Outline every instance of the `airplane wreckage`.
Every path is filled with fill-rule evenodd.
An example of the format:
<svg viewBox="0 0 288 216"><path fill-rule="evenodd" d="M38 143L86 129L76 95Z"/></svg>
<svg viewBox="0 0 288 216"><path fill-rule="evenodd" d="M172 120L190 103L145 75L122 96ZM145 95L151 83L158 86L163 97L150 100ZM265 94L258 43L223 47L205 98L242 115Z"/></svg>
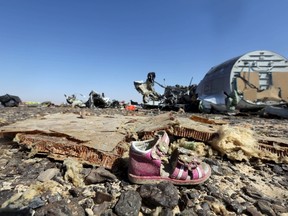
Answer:
<svg viewBox="0 0 288 216"><path fill-rule="evenodd" d="M143 102L145 106L173 107L176 108L183 107L187 112L198 107L198 111L207 113L216 112L220 112L251 111L264 110L264 112L278 115L282 117L288 118L288 111L287 107L288 99L288 60L282 56L274 52L273 51L254 51L231 59L210 69L198 85L195 84L185 87L177 85L175 86L164 86L155 81L156 74L153 72L148 73L146 82L140 81L134 81L134 85L137 91L143 95ZM154 82L165 89L163 95L157 93L154 89Z"/></svg>
<svg viewBox="0 0 288 216"><path fill-rule="evenodd" d="M119 101L114 100L112 101L107 97L105 97L104 93L100 94L92 90L89 94L89 98L86 102L76 97L76 94L72 94L71 96L67 96L65 93L64 96L66 98L66 102L73 107L88 108L109 108L107 107L114 108L119 108L120 106L120 105ZM83 97L84 97L81 93L80 95Z"/></svg>
<svg viewBox="0 0 288 216"><path fill-rule="evenodd" d="M139 93L143 95L143 99L144 107L159 107L163 109L170 109L170 110L182 108L185 110L193 110L197 109L198 104L196 94L196 89L197 85L191 84L191 82L189 86L182 86L178 85L172 86L164 86L155 81L156 76L155 72L150 72L147 76L146 82L140 81L134 81L135 88ZM156 92L154 88L154 83L158 84L160 87L164 88L164 94L162 95Z"/></svg>

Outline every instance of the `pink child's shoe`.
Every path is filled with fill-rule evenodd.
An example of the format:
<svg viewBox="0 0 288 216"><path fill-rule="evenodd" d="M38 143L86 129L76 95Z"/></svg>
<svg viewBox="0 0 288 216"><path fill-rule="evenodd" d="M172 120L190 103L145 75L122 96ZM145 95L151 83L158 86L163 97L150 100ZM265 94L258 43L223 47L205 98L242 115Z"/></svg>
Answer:
<svg viewBox="0 0 288 216"><path fill-rule="evenodd" d="M169 181L176 185L193 185L202 183L210 177L211 173L211 169L209 165L196 159L194 156L188 155L181 155L177 149L173 151L171 155L168 154L170 139L165 131L159 131L154 139L143 141L134 141L131 145L129 155L129 170L128 177L131 182L139 184L151 184L158 183L162 181Z"/></svg>

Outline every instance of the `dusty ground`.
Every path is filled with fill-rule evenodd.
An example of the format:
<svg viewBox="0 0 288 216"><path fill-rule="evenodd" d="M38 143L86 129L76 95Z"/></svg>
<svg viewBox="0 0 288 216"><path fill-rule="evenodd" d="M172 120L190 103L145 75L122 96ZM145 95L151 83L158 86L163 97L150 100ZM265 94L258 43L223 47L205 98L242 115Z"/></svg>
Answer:
<svg viewBox="0 0 288 216"><path fill-rule="evenodd" d="M0 204L1 208L0 215L126 215L119 210L120 196L130 190L139 191L141 186L131 184L127 178L127 168L123 167L122 174L116 173L117 179L96 184L76 186L64 178L62 161L56 161L37 155L30 157L28 150L20 148L18 144L9 140L0 138ZM154 204L158 207L147 207L142 196L142 208L135 215L247 215L288 215L288 165L271 161L256 159L244 162L237 162L215 153L203 159L212 166L212 176L206 183L196 186L176 187L178 192L178 203L176 207L162 204ZM231 126L239 125L251 128L256 134L269 137L288 138L288 120L273 118L263 118L256 115L228 116L220 115L197 114L210 119L224 120L229 122ZM0 108L0 131L2 126L30 118L38 118L47 114L72 112L80 114L80 109L74 109L67 107L19 107L15 108ZM128 112L124 110L114 109L92 110L88 109L84 111L90 115L106 114L111 115L117 114L128 115L159 115L159 110L144 110L136 112ZM40 174L54 167L60 171L53 179L43 185L37 180ZM96 167L83 167L82 177ZM96 200L97 194L104 194L107 200L102 196L102 201ZM192 113L174 114L189 117Z"/></svg>

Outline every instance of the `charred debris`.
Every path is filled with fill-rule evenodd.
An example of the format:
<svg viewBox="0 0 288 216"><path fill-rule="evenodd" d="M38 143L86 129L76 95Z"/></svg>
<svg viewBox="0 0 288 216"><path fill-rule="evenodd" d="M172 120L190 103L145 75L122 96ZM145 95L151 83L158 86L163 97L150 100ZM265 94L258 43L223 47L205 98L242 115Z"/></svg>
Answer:
<svg viewBox="0 0 288 216"><path fill-rule="evenodd" d="M87 101L86 100L77 98L76 94L71 94L73 95L67 96L65 93L64 95L66 99L66 102L73 107L88 108L120 108L121 106L120 102L116 100L112 100L111 102L110 98L107 97L106 98L104 93L101 94L96 92L92 90L89 94L89 97ZM84 97L81 93L80 96Z"/></svg>
<svg viewBox="0 0 288 216"><path fill-rule="evenodd" d="M190 84L187 86L174 85L176 86L164 86L160 84L155 80L156 76L155 72L148 73L146 81L134 81L135 88L143 97L144 107L157 107L162 109L179 110L208 113L220 113L232 115L243 113L256 113L265 116L274 116L282 118L288 118L288 111L287 107L288 101L288 60L279 54L269 51L262 50L251 52L231 59L211 68L206 74L199 84ZM164 94L159 94L154 88L155 83L164 89Z"/></svg>
<svg viewBox="0 0 288 216"><path fill-rule="evenodd" d="M7 94L0 96L0 108L1 106L4 107L16 107L20 105L18 104L22 103L21 99L18 96Z"/></svg>
<svg viewBox="0 0 288 216"><path fill-rule="evenodd" d="M151 72L147 74L147 78L145 82L141 81L134 81L134 85L136 90L143 96L143 100L144 108L153 108L157 107L163 110L174 110L178 111L180 109L186 111L194 111L194 112L198 111L199 102L197 99L196 91L197 85L191 83L187 86L176 85L174 86L165 86L159 83L155 80L156 76L155 72ZM164 89L164 93L160 94L155 91L154 87L155 83Z"/></svg>

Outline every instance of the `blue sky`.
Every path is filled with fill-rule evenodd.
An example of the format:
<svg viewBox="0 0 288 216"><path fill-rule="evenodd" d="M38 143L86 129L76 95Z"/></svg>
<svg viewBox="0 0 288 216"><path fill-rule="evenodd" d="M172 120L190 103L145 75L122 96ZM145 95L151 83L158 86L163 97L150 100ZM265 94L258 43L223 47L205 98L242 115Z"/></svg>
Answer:
<svg viewBox="0 0 288 216"><path fill-rule="evenodd" d="M145 80L147 73L152 71L156 72L156 81L170 85L188 85L193 76L193 83L198 84L210 68L231 58L256 50L270 50L288 58L288 34L287 25L288 15L287 11L288 5L288 0L108 0L6 0L0 0L0 96L7 93L19 96L24 101L36 101L41 102L49 100L57 104L65 102L64 94L80 93L86 95L92 90L99 92L104 92L106 96L112 99L129 101L130 99L140 102L142 97L134 88L133 80ZM163 89L157 87L156 90L163 94Z"/></svg>

